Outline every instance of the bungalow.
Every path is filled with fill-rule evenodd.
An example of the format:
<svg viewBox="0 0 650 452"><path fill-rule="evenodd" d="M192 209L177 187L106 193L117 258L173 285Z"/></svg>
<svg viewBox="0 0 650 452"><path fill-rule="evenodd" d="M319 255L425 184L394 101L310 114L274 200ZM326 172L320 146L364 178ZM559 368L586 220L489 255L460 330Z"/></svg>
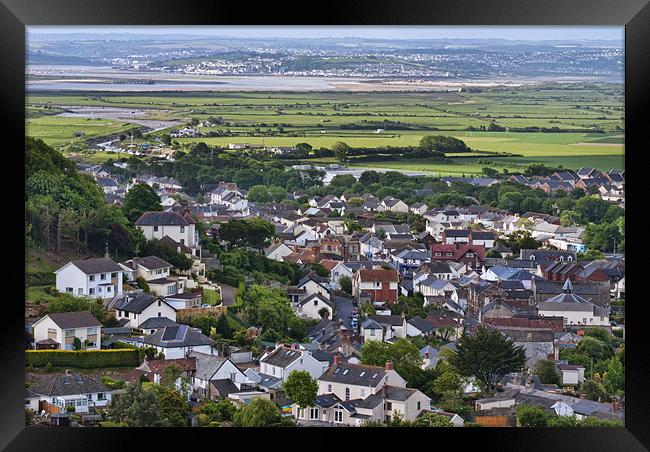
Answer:
<svg viewBox="0 0 650 452"><path fill-rule="evenodd" d="M193 352L198 352L211 355L217 355L217 351L214 347L211 339L201 333L200 329L192 328L186 325L177 325L175 326L168 326L158 330L153 334L144 337L142 341L144 346L148 346L155 347L158 351L163 353L166 359L173 359L182 358Z"/></svg>
<svg viewBox="0 0 650 452"><path fill-rule="evenodd" d="M30 388L31 392L39 397L39 408L51 414L56 413L65 413L68 407L73 407L75 413L89 413L92 408L109 406L111 399L111 389L93 378L80 373L71 373L67 370L66 374L58 374L46 376Z"/></svg>
<svg viewBox="0 0 650 452"><path fill-rule="evenodd" d="M57 349L72 350L75 338L81 340L81 349L100 349L101 331L102 325L89 311L78 311L74 312L51 313L46 315L34 323L33 328L33 333L36 349Z"/></svg>
<svg viewBox="0 0 650 452"><path fill-rule="evenodd" d="M196 308L201 307L202 295L200 292L186 292L182 293L179 293L165 297L164 296L164 301L170 306L178 311L180 309Z"/></svg>

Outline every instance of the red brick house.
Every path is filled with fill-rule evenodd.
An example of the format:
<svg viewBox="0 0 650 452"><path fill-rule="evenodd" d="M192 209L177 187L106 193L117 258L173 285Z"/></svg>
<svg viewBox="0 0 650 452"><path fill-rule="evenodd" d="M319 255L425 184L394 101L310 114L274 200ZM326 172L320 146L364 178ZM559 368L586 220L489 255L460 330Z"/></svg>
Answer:
<svg viewBox="0 0 650 452"><path fill-rule="evenodd" d="M397 301L398 294L399 278L397 270L391 269L374 268L370 269L364 268L360 268L354 275L352 282L354 296L358 297L362 294L369 296L372 302L386 302L393 303Z"/></svg>
<svg viewBox="0 0 650 452"><path fill-rule="evenodd" d="M454 244L431 244L432 261L448 261L461 262L473 268L480 268L483 264L485 260L485 247L482 245L473 245L456 243Z"/></svg>

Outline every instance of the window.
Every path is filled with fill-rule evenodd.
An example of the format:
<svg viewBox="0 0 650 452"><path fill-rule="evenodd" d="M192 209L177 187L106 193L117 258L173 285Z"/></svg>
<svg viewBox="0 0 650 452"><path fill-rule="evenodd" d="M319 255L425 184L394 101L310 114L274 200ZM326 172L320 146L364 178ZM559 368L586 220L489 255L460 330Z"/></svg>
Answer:
<svg viewBox="0 0 650 452"><path fill-rule="evenodd" d="M272 367L272 375L275 375L275 367Z"/></svg>
<svg viewBox="0 0 650 452"><path fill-rule="evenodd" d="M125 310L124 316L127 318L129 318L129 312L126 312Z"/></svg>
<svg viewBox="0 0 650 452"><path fill-rule="evenodd" d="M317 408L311 408L310 411L310 419L317 420L318 420L319 416L319 409Z"/></svg>
<svg viewBox="0 0 650 452"><path fill-rule="evenodd" d="M83 288L78 288L78 289L77 293L81 295L82 293L83 295Z"/></svg>
<svg viewBox="0 0 650 452"><path fill-rule="evenodd" d="M587 318L584 318L582 319L584 324L588 323L587 322Z"/></svg>
<svg viewBox="0 0 650 452"><path fill-rule="evenodd" d="M303 408L298 408L298 417L302 419L304 419L305 415L305 409Z"/></svg>
<svg viewBox="0 0 650 452"><path fill-rule="evenodd" d="M387 411L392 411L392 403L390 402L385 402L384 410L385 409Z"/></svg>
<svg viewBox="0 0 650 452"><path fill-rule="evenodd" d="M159 228L158 226L154 226L153 229L154 232L158 232Z"/></svg>
<svg viewBox="0 0 650 452"><path fill-rule="evenodd" d="M113 272L112 274L111 272L111 278L116 278L117 276L117 272Z"/></svg>
<svg viewBox="0 0 650 452"><path fill-rule="evenodd" d="M97 400L106 400L106 393L98 393L97 396Z"/></svg>
<svg viewBox="0 0 650 452"><path fill-rule="evenodd" d="M157 315L159 317L161 317L161 312L158 312Z"/></svg>
<svg viewBox="0 0 650 452"><path fill-rule="evenodd" d="M87 328L87 335L95 335L97 332L96 327L91 327Z"/></svg>
<svg viewBox="0 0 650 452"><path fill-rule="evenodd" d="M373 329L371 330L370 331L370 336L375 336L376 334L375 335L375 330Z"/></svg>
<svg viewBox="0 0 650 452"><path fill-rule="evenodd" d="M48 328L48 338L56 339L57 334L57 330L52 328Z"/></svg>
<svg viewBox="0 0 650 452"><path fill-rule="evenodd" d="M90 275L89 278L90 281L95 281L95 275Z"/></svg>
<svg viewBox="0 0 650 452"><path fill-rule="evenodd" d="M348 387L346 387L345 392L345 400L350 400L350 388Z"/></svg>
<svg viewBox="0 0 650 452"><path fill-rule="evenodd" d="M74 337L75 330L73 329L67 329L69 330L65 330L65 338Z"/></svg>
<svg viewBox="0 0 650 452"><path fill-rule="evenodd" d="M451 252L446 252L445 255L446 256L448 257L453 256L453 253Z"/></svg>
<svg viewBox="0 0 650 452"><path fill-rule="evenodd" d="M342 411L338 410L337 409L334 413L334 421L339 423L342 422Z"/></svg>
<svg viewBox="0 0 650 452"><path fill-rule="evenodd" d="M98 287L98 292L102 292L102 287Z"/></svg>
<svg viewBox="0 0 650 452"><path fill-rule="evenodd" d="M106 289L107 292L111 292L112 290L112 286L108 286Z"/></svg>
<svg viewBox="0 0 650 452"><path fill-rule="evenodd" d="M419 400L417 403L417 410L420 411L421 409L421 403Z"/></svg>
<svg viewBox="0 0 650 452"><path fill-rule="evenodd" d="M318 300L316 299L314 299L314 304L313 302L314 306L316 306L318 305Z"/></svg>
<svg viewBox="0 0 650 452"><path fill-rule="evenodd" d="M92 400L92 394L88 393L89 394L86 394L88 400Z"/></svg>
<svg viewBox="0 0 650 452"><path fill-rule="evenodd" d="M442 256L442 253L440 252L435 252L434 255L437 256Z"/></svg>
<svg viewBox="0 0 650 452"><path fill-rule="evenodd" d="M100 279L102 280L106 280L106 275L107 274L103 273L100 275Z"/></svg>
<svg viewBox="0 0 650 452"><path fill-rule="evenodd" d="M185 227L181 225L180 228L180 233L185 233Z"/></svg>
<svg viewBox="0 0 650 452"><path fill-rule="evenodd" d="M73 288L71 287L66 287L66 292L73 293Z"/></svg>
<svg viewBox="0 0 650 452"><path fill-rule="evenodd" d="M92 295L94 295L95 291L95 289L94 288L90 288L89 290L89 294Z"/></svg>
<svg viewBox="0 0 650 452"><path fill-rule="evenodd" d="M159 301L156 303L158 303L158 307L162 306L161 305L161 300L157 300Z"/></svg>
<svg viewBox="0 0 650 452"><path fill-rule="evenodd" d="M118 316L121 317L123 316L121 315L123 315L121 310L118 310Z"/></svg>
<svg viewBox="0 0 650 452"><path fill-rule="evenodd" d="M328 384L327 389L328 393L331 393L332 391L332 385L330 384Z"/></svg>

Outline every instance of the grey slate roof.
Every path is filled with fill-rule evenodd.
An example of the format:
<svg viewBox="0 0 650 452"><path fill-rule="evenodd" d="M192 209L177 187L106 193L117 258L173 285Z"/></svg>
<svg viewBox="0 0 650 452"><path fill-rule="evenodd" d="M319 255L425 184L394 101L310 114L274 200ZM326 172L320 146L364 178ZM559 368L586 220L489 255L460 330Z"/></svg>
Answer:
<svg viewBox="0 0 650 452"><path fill-rule="evenodd" d="M173 267L173 265L156 256L148 256L139 259L138 264L149 270L162 269L162 268ZM134 266L133 260L130 260L122 263L135 271Z"/></svg>
<svg viewBox="0 0 650 452"><path fill-rule="evenodd" d="M151 329L155 329L162 328L166 326L172 326L179 325L178 323L166 317L151 317L146 320L140 324L138 328L142 330Z"/></svg>
<svg viewBox="0 0 650 452"><path fill-rule="evenodd" d="M171 211L167 212L159 211L149 211L144 213L136 220L135 224L139 226L170 226L168 225L177 226L187 226L191 223L178 212Z"/></svg>
<svg viewBox="0 0 650 452"><path fill-rule="evenodd" d="M321 381L326 381L346 384L376 387L379 383L383 381L387 371L384 367L345 363L340 363L331 367L318 379Z"/></svg>
<svg viewBox="0 0 650 452"><path fill-rule="evenodd" d="M33 393L46 396L62 396L102 392L110 392L110 389L93 378L79 373L68 375L62 375L60 374L48 376L30 388Z"/></svg>
<svg viewBox="0 0 650 452"><path fill-rule="evenodd" d="M303 306L308 303L311 303L314 299L318 299L321 302L329 306L334 310L334 306L332 302L318 293L315 293L305 298L298 303L299 305Z"/></svg>
<svg viewBox="0 0 650 452"><path fill-rule="evenodd" d="M384 394L384 398L388 400L406 401L409 398L418 390L416 389L408 388L404 388L395 386L385 385L380 393L380 394ZM383 393L385 389L385 394Z"/></svg>
<svg viewBox="0 0 650 452"><path fill-rule="evenodd" d="M177 325L175 326L167 326L157 330L156 332L143 338L143 343L166 348L173 347L181 347L207 345L212 345L212 341L207 336L203 335L199 329L192 328L186 325Z"/></svg>
<svg viewBox="0 0 650 452"><path fill-rule="evenodd" d="M87 327L92 327L103 326L89 311L77 311L75 312L49 313L47 316L62 329L80 328Z"/></svg>
<svg viewBox="0 0 650 452"><path fill-rule="evenodd" d="M96 274L100 273L119 272L123 271L122 267L121 267L111 259L103 258L91 258L80 260L70 262L78 268L83 272L88 275Z"/></svg>
<svg viewBox="0 0 650 452"><path fill-rule="evenodd" d="M225 361L225 357L192 351L188 356L196 358L196 370L195 377L206 381L211 379Z"/></svg>
<svg viewBox="0 0 650 452"><path fill-rule="evenodd" d="M368 318L371 319L380 324L387 324L393 326L402 326L404 322L404 318L400 315L369 315Z"/></svg>
<svg viewBox="0 0 650 452"><path fill-rule="evenodd" d="M115 304L114 308L119 310L136 313L140 313L149 306L157 300L163 298L152 295L148 293L139 293L134 296L126 296Z"/></svg>
<svg viewBox="0 0 650 452"><path fill-rule="evenodd" d="M227 397L229 394L239 392L239 390L235 384L229 379L217 379L215 380L211 380L210 383L218 392L221 397Z"/></svg>
<svg viewBox="0 0 650 452"><path fill-rule="evenodd" d="M278 347L266 357L259 362L272 365L280 367L285 368L292 363L301 357L304 352L302 350L286 348L287 347Z"/></svg>

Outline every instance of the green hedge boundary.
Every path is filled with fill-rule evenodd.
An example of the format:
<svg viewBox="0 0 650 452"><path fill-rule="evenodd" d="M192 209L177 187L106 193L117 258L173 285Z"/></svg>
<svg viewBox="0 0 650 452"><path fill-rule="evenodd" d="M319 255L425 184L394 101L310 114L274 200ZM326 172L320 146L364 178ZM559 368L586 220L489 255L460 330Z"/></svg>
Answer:
<svg viewBox="0 0 650 452"><path fill-rule="evenodd" d="M137 367L140 363L138 350L134 349L115 349L111 350L81 350L77 351L67 350L25 350L26 365L31 365L35 367L43 367L50 363L56 367L62 367L66 366L78 368L127 367Z"/></svg>

